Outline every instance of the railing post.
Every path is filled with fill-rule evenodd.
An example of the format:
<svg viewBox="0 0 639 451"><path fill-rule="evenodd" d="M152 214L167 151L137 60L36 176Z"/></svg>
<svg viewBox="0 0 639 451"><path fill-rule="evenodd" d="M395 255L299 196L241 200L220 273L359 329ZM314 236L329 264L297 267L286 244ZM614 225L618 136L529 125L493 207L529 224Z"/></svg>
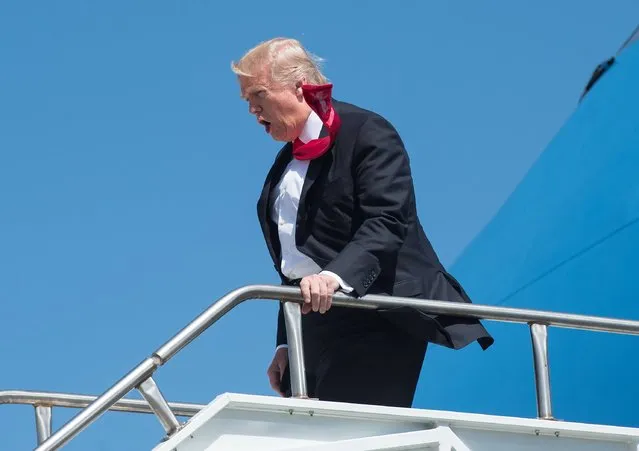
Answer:
<svg viewBox="0 0 639 451"><path fill-rule="evenodd" d="M38 445L42 444L44 441L50 437L52 428L52 407L48 406L44 406L36 405L35 408L36 430L37 432L37 441Z"/></svg>
<svg viewBox="0 0 639 451"><path fill-rule="evenodd" d="M167 402L163 396L159 388L151 376L137 387L140 392L160 421L168 436L171 435L179 429L180 424L176 417L171 410Z"/></svg>
<svg viewBox="0 0 639 451"><path fill-rule="evenodd" d="M306 376L304 354L302 335L301 310L301 304L294 302L284 302L283 305L287 336L292 398L308 398L306 382Z"/></svg>
<svg viewBox="0 0 639 451"><path fill-rule="evenodd" d="M550 384L550 376L548 354L548 337L546 325L533 323L530 327L532 342L535 375L538 418L550 420L554 419L552 413L552 406Z"/></svg>

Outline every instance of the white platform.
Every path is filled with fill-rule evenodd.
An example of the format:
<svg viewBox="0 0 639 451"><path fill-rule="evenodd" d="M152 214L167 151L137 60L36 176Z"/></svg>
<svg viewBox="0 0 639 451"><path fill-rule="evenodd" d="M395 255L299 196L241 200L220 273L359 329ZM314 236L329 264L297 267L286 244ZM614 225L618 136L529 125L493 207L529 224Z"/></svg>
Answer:
<svg viewBox="0 0 639 451"><path fill-rule="evenodd" d="M488 450L495 451L526 450L569 451L576 450L639 451L639 429L575 423L415 409L394 408L237 394L224 394L219 396L193 418L177 433L167 441L158 445L154 451L258 451L280 450L313 451L431 450L464 451Z"/></svg>

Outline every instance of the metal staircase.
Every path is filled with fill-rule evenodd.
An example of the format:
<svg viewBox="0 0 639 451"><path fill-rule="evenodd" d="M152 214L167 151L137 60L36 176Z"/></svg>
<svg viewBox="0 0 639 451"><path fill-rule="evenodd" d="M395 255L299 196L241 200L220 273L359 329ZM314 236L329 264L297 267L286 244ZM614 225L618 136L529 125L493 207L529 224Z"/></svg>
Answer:
<svg viewBox="0 0 639 451"><path fill-rule="evenodd" d="M339 292L334 295L333 306L370 309L409 306L436 314L464 316L480 319L525 324L530 328L537 399L537 419L530 419L325 402L307 399L301 329L300 292L296 287L253 285L234 290L217 301L99 397L67 394L17 391L0 391L0 404L32 404L36 409L37 451L59 449L108 410L156 414L167 435L154 451L253 450L389 450L393 449L490 450L532 449L555 450L639 450L639 429L556 421L553 417L547 347L549 326L556 327L639 335L639 321L462 303L372 295L356 298ZM267 299L283 301L288 336L292 399L258 396L227 394L221 395L207 405L167 402L152 377L155 371L233 308L248 299ZM52 408L58 406L84 409L51 436ZM123 399L134 388L141 393L144 400ZM185 423L179 423L177 416L193 417Z"/></svg>

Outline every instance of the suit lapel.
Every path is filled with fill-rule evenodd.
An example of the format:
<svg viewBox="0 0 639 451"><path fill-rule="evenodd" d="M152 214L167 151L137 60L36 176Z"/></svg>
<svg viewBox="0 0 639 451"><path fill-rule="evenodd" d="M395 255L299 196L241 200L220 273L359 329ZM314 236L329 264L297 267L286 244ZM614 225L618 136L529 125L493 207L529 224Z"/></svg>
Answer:
<svg viewBox="0 0 639 451"><path fill-rule="evenodd" d="M304 227L307 219L310 206L309 192L311 192L311 198L312 196L312 189L323 169L326 164L330 164L333 157L332 153L336 144L334 142L332 148L320 157L315 159L310 162L303 185L298 208L298 224ZM320 137L325 137L328 133L328 129L323 127L319 136ZM304 230L297 230L301 233Z"/></svg>
<svg viewBox="0 0 639 451"><path fill-rule="evenodd" d="M289 143L282 148L266 178L257 206L258 213L258 217L267 246L270 254L277 268L279 268L280 255L280 250L279 241L276 242L277 234L276 226L271 219L271 194L274 187L279 181L287 165L290 161L292 156L292 145Z"/></svg>
<svg viewBox="0 0 639 451"><path fill-rule="evenodd" d="M272 199L272 191L280 180L286 167L292 158L292 143L287 143L281 150L266 178L258 203L258 217L269 252L278 270L281 258L279 241L276 224L271 220ZM298 222L297 233L303 233L305 228L312 195L311 190L326 164L330 164L333 159L334 143L332 148L322 156L310 162L303 185L298 208ZM324 126L319 137L323 137L329 132Z"/></svg>
<svg viewBox="0 0 639 451"><path fill-rule="evenodd" d="M315 183L321 171L323 164L326 159L326 155L311 161L308 168L300 197L298 209L298 224L303 224L307 219L309 204L308 194Z"/></svg>

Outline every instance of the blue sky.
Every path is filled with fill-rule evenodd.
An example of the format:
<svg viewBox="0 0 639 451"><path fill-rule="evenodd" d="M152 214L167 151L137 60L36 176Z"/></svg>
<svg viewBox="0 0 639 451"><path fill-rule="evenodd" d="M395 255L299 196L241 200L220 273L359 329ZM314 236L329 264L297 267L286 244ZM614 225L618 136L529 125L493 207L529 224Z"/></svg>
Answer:
<svg viewBox="0 0 639 451"><path fill-rule="evenodd" d="M398 128L410 152L422 223L445 264L450 264L490 219L572 111L595 65L612 55L638 23L639 5L629 0L614 2L494 2L325 2L306 11L298 2L259 3L167 2L1 2L0 27L0 303L2 310L0 387L99 394L216 299L240 285L277 282L255 215L255 204L266 173L279 147L258 127L242 101L228 64L257 42L279 35L296 37L322 58L336 97L382 113ZM231 313L158 372L155 378L169 399L205 403L223 391L271 394L265 371L273 350L276 304L254 300ZM162 435L155 418L109 413L72 443L67 449L121 450L150 448ZM0 407L4 449L30 449L36 436L30 407ZM59 409L54 412L55 429L76 412Z"/></svg>

